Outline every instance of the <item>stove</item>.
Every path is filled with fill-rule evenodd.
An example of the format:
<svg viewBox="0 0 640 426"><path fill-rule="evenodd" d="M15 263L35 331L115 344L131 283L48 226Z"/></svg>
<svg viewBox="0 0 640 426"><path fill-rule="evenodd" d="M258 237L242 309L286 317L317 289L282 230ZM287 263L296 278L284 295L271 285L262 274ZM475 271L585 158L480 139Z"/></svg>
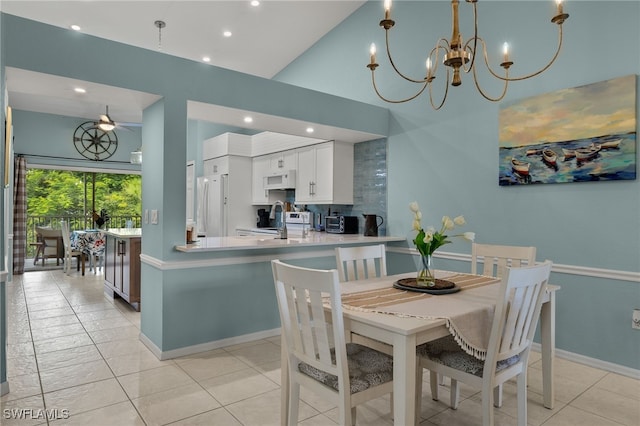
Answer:
<svg viewBox="0 0 640 426"><path fill-rule="evenodd" d="M285 220L288 232L298 234L302 234L303 229L305 226L307 230L311 229L313 222L313 218L314 214L311 212L285 212Z"/></svg>

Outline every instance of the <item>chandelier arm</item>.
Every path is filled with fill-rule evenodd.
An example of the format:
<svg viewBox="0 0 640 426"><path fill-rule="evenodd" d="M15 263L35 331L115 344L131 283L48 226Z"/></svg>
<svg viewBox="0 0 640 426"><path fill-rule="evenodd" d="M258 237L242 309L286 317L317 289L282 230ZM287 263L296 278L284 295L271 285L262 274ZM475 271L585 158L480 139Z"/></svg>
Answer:
<svg viewBox="0 0 640 426"><path fill-rule="evenodd" d="M394 62L391 55L389 43L389 30L385 30L385 34L386 48L388 58L391 65L397 74L401 77L406 80L414 83L423 84L428 83L427 78L420 80L413 79L404 75L404 74L399 71Z"/></svg>
<svg viewBox="0 0 640 426"><path fill-rule="evenodd" d="M505 70L506 73L505 78L501 78L504 82L503 91L499 97L494 98L486 94L479 84L477 77L476 71L476 67L472 67L474 83L479 93L486 99L490 101L495 102L499 101L503 99L507 92L509 82L508 73L508 69Z"/></svg>
<svg viewBox="0 0 640 426"><path fill-rule="evenodd" d="M489 65L488 60L486 49L486 45L483 50L484 52L484 58L487 68L492 75L497 78L504 81L519 81L531 78L536 76L542 73L548 69L555 61L559 55L562 46L563 40L563 33L562 26L563 25L559 24L559 39L557 49L551 60L542 68L535 72L527 75L516 77L508 77L508 73L504 77L497 74L493 71ZM484 47L484 41L483 44Z"/></svg>
<svg viewBox="0 0 640 426"><path fill-rule="evenodd" d="M400 100L394 100L388 99L382 95L379 91L375 82L375 75L373 69L371 73L372 77L372 83L375 91L378 96L385 102L397 104L407 102L412 100L416 98L422 94L428 85L429 82L425 80L421 89L414 95L408 98Z"/></svg>
<svg viewBox="0 0 640 426"><path fill-rule="evenodd" d="M465 69L463 65L463 70L467 73L474 67L476 54L475 53L477 48L478 32L478 25L477 6L477 2L473 2L474 26L474 34L473 39L468 40L464 47L464 51L468 48L468 44L473 40L473 48L471 52L471 61L469 65L469 69Z"/></svg>
<svg viewBox="0 0 640 426"><path fill-rule="evenodd" d="M448 83L450 75L450 72L448 68L447 70L447 77L445 81L445 92L441 101L439 105L436 107L433 101L432 90L432 85L429 86L429 97L432 108L437 111L441 109L445 102L448 94L449 85Z"/></svg>

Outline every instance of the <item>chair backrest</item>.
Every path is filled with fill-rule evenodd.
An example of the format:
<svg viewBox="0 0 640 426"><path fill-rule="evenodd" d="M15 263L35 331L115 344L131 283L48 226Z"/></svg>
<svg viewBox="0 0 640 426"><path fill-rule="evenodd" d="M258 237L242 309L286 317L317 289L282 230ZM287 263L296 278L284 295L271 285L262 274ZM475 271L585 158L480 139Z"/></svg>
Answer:
<svg viewBox="0 0 640 426"><path fill-rule="evenodd" d="M339 377L339 393L349 395L348 365L346 359L346 343L341 304L340 287L336 270L316 270L289 265L273 259L272 267L284 338L287 349L290 371L295 372L299 363L304 362L322 371ZM331 324L327 323L323 304L327 300L331 305ZM331 348L335 348L336 362L332 363Z"/></svg>
<svg viewBox="0 0 640 426"><path fill-rule="evenodd" d="M61 221L61 231L65 250L71 250L70 233L68 222L64 221Z"/></svg>
<svg viewBox="0 0 640 426"><path fill-rule="evenodd" d="M340 282L359 280L383 276L387 276L386 265L386 250L384 244L370 246L348 247L338 247L335 249L337 266Z"/></svg>
<svg viewBox="0 0 640 426"><path fill-rule="evenodd" d="M546 261L540 265L517 268L507 267L501 283L500 290L495 310L488 347L484 373L491 375L495 373L496 363L520 354L521 360L526 362L540 313L541 304L551 272L552 262Z"/></svg>
<svg viewBox="0 0 640 426"><path fill-rule="evenodd" d="M481 256L483 259L483 267L481 275L491 276L499 278L502 278L506 267L518 267L525 266L524 263L528 266L533 266L535 263L536 251L536 247L507 246L503 245L495 245L472 243L472 257L471 274L478 274L478 261Z"/></svg>
<svg viewBox="0 0 640 426"><path fill-rule="evenodd" d="M59 239L62 235L61 229L55 229L43 227L36 227L36 232L40 237L44 243L44 254L48 256L57 256L58 250L58 243Z"/></svg>

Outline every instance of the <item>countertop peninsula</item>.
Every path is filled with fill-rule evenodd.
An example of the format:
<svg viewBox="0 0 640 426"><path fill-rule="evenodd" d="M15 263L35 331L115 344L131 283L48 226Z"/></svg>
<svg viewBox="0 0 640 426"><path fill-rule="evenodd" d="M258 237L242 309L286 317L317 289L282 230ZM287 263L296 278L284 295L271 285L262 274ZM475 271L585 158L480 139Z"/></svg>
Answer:
<svg viewBox="0 0 640 426"><path fill-rule="evenodd" d="M385 236L374 237L357 234L334 234L323 232L310 232L307 237L303 238L300 234L290 234L289 238L285 239L280 239L270 235L257 235L199 238L195 243L191 244L179 245L174 248L178 251L188 253L195 253L238 250L259 250L283 248L307 247L320 246L333 246L367 244L377 244L389 242L394 242L405 241L407 237Z"/></svg>
<svg viewBox="0 0 640 426"><path fill-rule="evenodd" d="M133 238L142 236L142 228L109 228L104 231L105 234L120 238Z"/></svg>

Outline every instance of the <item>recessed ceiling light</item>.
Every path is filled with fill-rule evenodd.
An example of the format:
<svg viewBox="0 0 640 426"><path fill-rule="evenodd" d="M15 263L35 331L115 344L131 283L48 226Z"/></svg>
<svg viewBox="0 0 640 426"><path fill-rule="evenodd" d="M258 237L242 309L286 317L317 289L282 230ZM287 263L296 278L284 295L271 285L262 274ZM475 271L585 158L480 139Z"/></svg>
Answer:
<svg viewBox="0 0 640 426"><path fill-rule="evenodd" d="M211 60L212 59L208 56L203 56L202 59L204 62L210 62Z"/></svg>
<svg viewBox="0 0 640 426"><path fill-rule="evenodd" d="M228 31L224 31L223 34L224 37L228 37L227 38L232 36L232 32L227 30Z"/></svg>
<svg viewBox="0 0 640 426"><path fill-rule="evenodd" d="M312 133L314 132L314 128L310 127L307 127L306 132L308 133Z"/></svg>
<svg viewBox="0 0 640 426"><path fill-rule="evenodd" d="M260 5L260 2L257 0L252 0L250 4L252 4L250 5L256 7Z"/></svg>
<svg viewBox="0 0 640 426"><path fill-rule="evenodd" d="M86 93L86 89L79 87L75 87L74 90L76 93L80 93L82 94Z"/></svg>
<svg viewBox="0 0 640 426"><path fill-rule="evenodd" d="M244 117L244 122L247 123L251 123L253 122L253 118L249 116L245 116L247 117Z"/></svg>
<svg viewBox="0 0 640 426"><path fill-rule="evenodd" d="M78 25L74 24L69 26L71 27L70 28L75 31L80 31L81 29L82 28Z"/></svg>

